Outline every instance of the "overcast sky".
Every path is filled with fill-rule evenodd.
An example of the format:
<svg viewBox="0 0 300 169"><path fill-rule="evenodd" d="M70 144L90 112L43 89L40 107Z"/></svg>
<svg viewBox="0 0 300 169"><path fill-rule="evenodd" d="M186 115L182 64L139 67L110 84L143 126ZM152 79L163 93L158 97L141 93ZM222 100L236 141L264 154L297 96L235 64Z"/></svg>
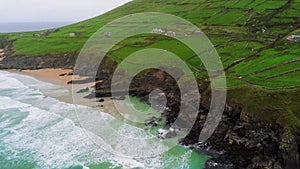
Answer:
<svg viewBox="0 0 300 169"><path fill-rule="evenodd" d="M0 22L75 22L90 18L106 12L112 9L125 3L131 0L0 0Z"/></svg>

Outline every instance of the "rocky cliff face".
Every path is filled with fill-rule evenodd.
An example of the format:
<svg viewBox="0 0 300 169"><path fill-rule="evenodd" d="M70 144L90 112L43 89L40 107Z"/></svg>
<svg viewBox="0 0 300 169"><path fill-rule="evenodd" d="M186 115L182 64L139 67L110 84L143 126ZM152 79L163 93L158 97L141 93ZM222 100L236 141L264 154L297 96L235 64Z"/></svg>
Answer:
<svg viewBox="0 0 300 169"><path fill-rule="evenodd" d="M65 54L67 55L59 56L49 56L51 55L45 56L32 57L30 56L16 56L6 55L6 56L0 64L0 69L32 69L51 68L73 68L74 64L75 64L76 56L75 56L71 54Z"/></svg>
<svg viewBox="0 0 300 169"><path fill-rule="evenodd" d="M209 107L209 98L202 97L199 112L196 123L188 136L181 140L181 144L187 145L198 152L210 154L213 158L207 162L207 168L236 168L259 169L292 169L299 168L299 135L292 133L288 137L282 127L277 124L264 121L256 117L251 116L251 112L244 111L242 107L238 105L227 105L223 115L222 120L211 138L205 143L198 143L199 134L202 129L208 113ZM180 92L176 83L176 79L159 70L154 69L143 72L135 77L131 83L130 90L131 95L139 98L144 102L149 104L149 94L157 88L164 92L164 94L158 94L154 99L159 103L161 97L166 97L168 102L165 110L163 114L167 119L167 125L171 124L176 120L181 106L180 99ZM111 72L108 77L105 78L106 80L96 85L96 97L110 96L110 82L112 74ZM210 87L208 83L199 84L200 92L204 92ZM145 123L151 125L155 124L155 119L151 119ZM193 93L184 93L190 96L190 101L193 101ZM123 93L121 91L120 99Z"/></svg>
<svg viewBox="0 0 300 169"><path fill-rule="evenodd" d="M216 162L234 164L234 168L241 168L258 169L262 168L277 169L283 168L290 169L298 168L300 166L299 159L299 151L297 147L297 141L294 139L289 142L285 142L283 128L277 124L268 123L254 117L252 117L243 111L235 110L228 107L224 113L222 121L212 137L209 139L208 144L213 146L217 151L221 151L225 150L223 155L216 155L212 160Z"/></svg>

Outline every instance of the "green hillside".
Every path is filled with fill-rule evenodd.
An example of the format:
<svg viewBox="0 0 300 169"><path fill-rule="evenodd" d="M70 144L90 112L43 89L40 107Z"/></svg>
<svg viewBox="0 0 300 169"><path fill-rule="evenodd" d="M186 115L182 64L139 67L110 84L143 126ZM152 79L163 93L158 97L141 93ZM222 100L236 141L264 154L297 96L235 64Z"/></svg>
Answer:
<svg viewBox="0 0 300 169"><path fill-rule="evenodd" d="M11 34L5 34L0 36L7 36L14 41L13 50L15 56L24 55L32 56L49 55L56 55L68 53L78 53L86 41L91 35L105 24L125 15L140 12L166 12L184 18L196 25L205 33L215 46L225 67L228 85L228 102L243 105L244 110L269 120L273 120L285 126L300 127L299 115L300 109L299 103L300 97L300 42L294 42L287 40L287 36L300 34L300 0L228 0L224 1L210 0L135 0L127 4L98 17L79 23L54 30L35 32ZM108 57L119 62L130 54L143 48L149 48L153 47L165 49L178 55L193 68L199 79L205 79L205 71L200 61L193 56L193 52L175 40L164 36L150 35L143 35L143 37L132 37L120 43L119 47L112 50ZM69 37L72 32L76 33L76 37ZM38 36L39 34L47 32L47 36Z"/></svg>

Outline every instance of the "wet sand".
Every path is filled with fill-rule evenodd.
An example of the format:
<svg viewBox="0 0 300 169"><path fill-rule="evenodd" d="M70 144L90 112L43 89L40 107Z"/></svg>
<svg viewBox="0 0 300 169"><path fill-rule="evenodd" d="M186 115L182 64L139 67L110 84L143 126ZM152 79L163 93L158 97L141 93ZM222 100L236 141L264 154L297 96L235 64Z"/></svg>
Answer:
<svg viewBox="0 0 300 169"><path fill-rule="evenodd" d="M73 70L71 69L62 69L46 68L46 69L28 70L10 70L11 72L23 74L27 75L32 76L40 80L51 83L61 85L67 85L67 81L68 82L72 80L84 80L88 77L81 77L77 75L67 75L73 72ZM59 76L62 75L64 76Z"/></svg>
<svg viewBox="0 0 300 169"><path fill-rule="evenodd" d="M9 70L10 72L22 74L26 75L31 76L39 80L57 85L62 86L69 90L69 93L65 95L59 96L50 96L58 99L64 102L72 104L83 105L91 107L96 107L101 111L111 114L116 117L116 116L122 119L122 118L118 112L114 104L116 101L112 101L110 97L101 98L105 100L103 101L105 102L99 102L99 99L89 99L83 98L95 90L93 88L95 82L79 84L68 84L66 83L72 80L84 80L88 78L89 77L81 77L77 75L67 75L73 72L73 70L71 69L62 69L46 68L48 69L28 70L21 70L23 71L15 70ZM84 92L78 93L79 90L85 89L88 88L88 90ZM117 101L118 102L122 102L125 104L127 104L123 101ZM64 76L60 76L60 75L64 74Z"/></svg>
<svg viewBox="0 0 300 169"><path fill-rule="evenodd" d="M53 97L57 99L67 103L79 105L83 105L96 108L103 112L109 113L116 118L120 120L124 120L124 118L131 119L128 123L133 124L131 125L136 125L136 122L143 124L145 120L144 117L140 117L141 115L135 112L131 107L127 100L113 100L109 97L97 98L91 99L83 98L86 96L93 92L94 92L94 88L95 82L86 83L78 84L68 84L66 83L72 80L84 80L89 77L81 77L77 75L67 75L72 72L72 69L59 69L47 68L49 69L29 70L24 70L20 71L16 70L10 70L10 72L23 74L26 75L31 76L39 80L61 86L69 91L63 95L57 96L49 94L48 96ZM100 98L105 100L103 102L99 102ZM117 109L114 103L117 103L119 108ZM77 92L84 89L84 92ZM61 77L60 75L62 74L67 74Z"/></svg>

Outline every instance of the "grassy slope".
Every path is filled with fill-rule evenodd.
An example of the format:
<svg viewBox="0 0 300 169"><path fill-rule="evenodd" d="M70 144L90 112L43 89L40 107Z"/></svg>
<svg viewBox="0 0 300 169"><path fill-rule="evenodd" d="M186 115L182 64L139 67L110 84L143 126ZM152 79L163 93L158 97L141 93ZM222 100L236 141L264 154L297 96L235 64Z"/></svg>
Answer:
<svg viewBox="0 0 300 169"><path fill-rule="evenodd" d="M10 34L10 39L15 40L14 49L14 55L26 55L35 56L49 54L55 55L74 52L78 52L89 37L102 26L111 21L127 14L139 12L164 12L174 14L190 21L201 28L207 35L215 46L223 62L228 80L229 93L228 102L243 105L244 109L266 119L275 120L284 125L295 126L300 126L299 116L300 108L298 104L300 97L300 72L300 43L292 43L286 40L286 36L295 33L300 32L300 0L229 0L225 1L209 0L135 0L123 6L98 17L76 24L64 27L44 38L32 36L40 32ZM109 55L113 60L120 61L129 54L140 49L150 47L157 47L166 49L177 54L194 67L200 79L204 77L203 67L197 58L190 57L194 54L182 45L177 43L172 39L159 36L155 38L143 38L133 37L120 43L121 48L117 48ZM79 32L82 34L78 37L69 37L69 32ZM262 29L268 30L270 34L262 33ZM176 48L170 48L170 43L176 45Z"/></svg>

